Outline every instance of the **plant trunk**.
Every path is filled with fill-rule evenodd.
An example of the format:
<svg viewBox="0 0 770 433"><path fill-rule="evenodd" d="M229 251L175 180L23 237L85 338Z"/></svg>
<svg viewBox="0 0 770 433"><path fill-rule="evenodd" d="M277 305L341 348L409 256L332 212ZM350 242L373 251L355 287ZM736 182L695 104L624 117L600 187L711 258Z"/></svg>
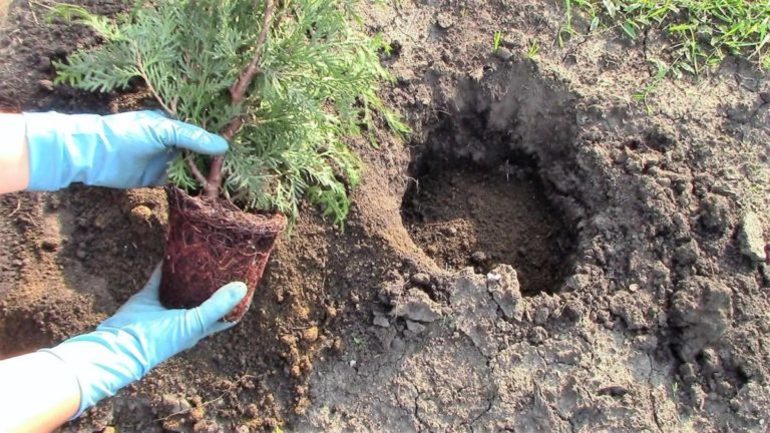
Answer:
<svg viewBox="0 0 770 433"><path fill-rule="evenodd" d="M223 285L235 281L242 281L248 285L247 297L233 310L223 318L227 321L239 321L250 306L253 295L261 279L277 237L286 227L286 218L279 213L271 216L250 214L242 211L228 201L220 199L214 200L192 197L175 187L167 188L169 207L169 229L167 237L160 291L160 301L166 308L193 308L204 302Z"/></svg>

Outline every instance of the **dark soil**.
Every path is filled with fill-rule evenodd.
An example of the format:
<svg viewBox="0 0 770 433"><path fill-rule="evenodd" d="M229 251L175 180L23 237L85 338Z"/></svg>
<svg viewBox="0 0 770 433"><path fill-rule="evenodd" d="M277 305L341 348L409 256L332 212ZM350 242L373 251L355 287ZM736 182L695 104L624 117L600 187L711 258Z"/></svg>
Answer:
<svg viewBox="0 0 770 433"><path fill-rule="evenodd" d="M646 106L630 97L654 75L648 59L666 56L666 36L652 30L635 42L613 31L554 44L565 15L558 2L466 0L398 3L364 9L366 25L398 48L385 62L398 80L382 94L403 113L415 132L407 144L384 139L379 149L354 143L367 167L344 232L333 230L316 209L305 208L290 237L279 241L252 306L239 325L162 364L143 379L66 426L61 431L206 432L295 431L471 431L764 432L770 411L770 313L768 264L744 253L745 215L754 213L761 224L753 234L754 251L768 242L770 112L768 75L734 59L697 80L663 81ZM21 194L0 196L0 358L27 352L92 329L142 286L161 257L168 212L163 189L124 192L75 187L55 194ZM149 105L140 87L122 94L93 95L54 85L50 62L99 41L84 30L59 23L46 24L44 2L15 2L0 47L0 109L107 113ZM123 2L79 2L97 12L114 13ZM492 35L497 28L505 34L501 51L491 53ZM534 59L526 55L534 42L542 48ZM506 161L523 169L506 177ZM487 260L472 261L474 252L485 253ZM447 231L432 231L432 225L449 225ZM573 25L589 28L577 14Z"/></svg>
<svg viewBox="0 0 770 433"><path fill-rule="evenodd" d="M419 177L405 198L404 207L405 223L416 243L444 269L457 271L467 266L473 266L486 273L499 264L510 264L517 270L523 293L530 295L545 292L557 292L569 272L570 254L573 246L556 211L546 198L542 184L534 176L531 169L504 164L499 172L480 168L436 168L429 174Z"/></svg>

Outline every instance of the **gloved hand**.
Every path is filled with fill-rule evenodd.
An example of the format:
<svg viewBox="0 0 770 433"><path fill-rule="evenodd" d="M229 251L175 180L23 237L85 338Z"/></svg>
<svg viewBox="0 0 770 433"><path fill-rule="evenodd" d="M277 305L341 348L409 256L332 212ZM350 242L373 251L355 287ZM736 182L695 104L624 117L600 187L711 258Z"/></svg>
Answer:
<svg viewBox="0 0 770 433"><path fill-rule="evenodd" d="M212 334L233 327L235 323L219 321L240 302L247 292L246 285L237 281L221 288L209 299L197 308L169 310L160 305L158 298L161 270L158 266L144 289L128 300L115 315L101 323L94 332L72 338L54 348L41 350L59 358L72 370L80 385L81 398L77 416L103 398L114 395L119 389L141 378L155 366L181 351L193 347L199 340Z"/></svg>
<svg viewBox="0 0 770 433"><path fill-rule="evenodd" d="M105 116L83 114L79 115L67 115L54 112L40 113L24 113L29 150L30 178L28 191L49 191L61 189L74 182L82 182L88 185L118 188L130 188L156 185L163 179L168 163L174 155L177 148L188 149L197 153L219 155L227 151L228 145L225 140L198 127L168 118L155 111L137 111Z"/></svg>

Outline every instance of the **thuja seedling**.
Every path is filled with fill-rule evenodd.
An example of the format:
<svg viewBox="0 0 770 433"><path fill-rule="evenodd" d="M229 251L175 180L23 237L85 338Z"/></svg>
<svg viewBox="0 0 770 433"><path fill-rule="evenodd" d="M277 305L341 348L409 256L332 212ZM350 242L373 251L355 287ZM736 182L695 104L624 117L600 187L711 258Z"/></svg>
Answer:
<svg viewBox="0 0 770 433"><path fill-rule="evenodd" d="M361 30L355 0L261 0L166 0L158 2L135 2L134 9L114 20L92 14L80 7L61 5L54 9L60 14L90 27L103 38L103 45L73 53L65 62L57 63L57 82L92 91L106 92L129 88L139 81L168 115L220 134L231 143L227 156L214 158L191 154L181 155L169 166L169 179L176 188L169 189L169 228L160 297L166 306L185 309L201 303L223 284L232 281L245 281L253 295L277 235L284 229L286 217L293 222L303 199L319 206L335 225L341 226L350 209L349 191L361 181L361 164L347 144L350 137L373 134L380 119L399 135L409 130L377 95L382 82L393 79L379 61L379 51L387 47L379 37L370 37ZM238 319L248 307L249 297L227 318Z"/></svg>
<svg viewBox="0 0 770 433"><path fill-rule="evenodd" d="M104 44L69 55L67 61L57 63L58 81L86 90L105 92L127 88L139 78L168 115L200 126L229 138L232 150L220 161L194 154L179 158L169 167L170 182L189 192L201 190L209 198L220 195L244 208L268 212L277 211L294 219L302 199L320 205L337 225L343 221L349 209L348 190L360 182L360 163L344 139L375 130L378 116L400 135L409 130L378 96L380 84L393 78L379 62L379 52L389 48L379 36L371 37L361 31L353 0L273 2L246 0L169 0L161 2L136 2L141 5L114 20L90 14L83 8L66 5L57 7L58 14L93 28L104 40Z"/></svg>

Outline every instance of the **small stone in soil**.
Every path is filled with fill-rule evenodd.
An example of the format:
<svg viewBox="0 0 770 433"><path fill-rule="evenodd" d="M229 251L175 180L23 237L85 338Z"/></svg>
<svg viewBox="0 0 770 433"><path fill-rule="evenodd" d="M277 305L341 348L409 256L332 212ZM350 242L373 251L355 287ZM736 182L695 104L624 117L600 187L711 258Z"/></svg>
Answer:
<svg viewBox="0 0 770 433"><path fill-rule="evenodd" d="M79 259L85 259L87 256L87 252L81 249L78 249L76 252L76 257Z"/></svg>
<svg viewBox="0 0 770 433"><path fill-rule="evenodd" d="M487 287L494 300L503 312L504 316L510 319L521 320L523 315L522 296L520 292L520 286L516 272L510 265L502 265L487 275Z"/></svg>

